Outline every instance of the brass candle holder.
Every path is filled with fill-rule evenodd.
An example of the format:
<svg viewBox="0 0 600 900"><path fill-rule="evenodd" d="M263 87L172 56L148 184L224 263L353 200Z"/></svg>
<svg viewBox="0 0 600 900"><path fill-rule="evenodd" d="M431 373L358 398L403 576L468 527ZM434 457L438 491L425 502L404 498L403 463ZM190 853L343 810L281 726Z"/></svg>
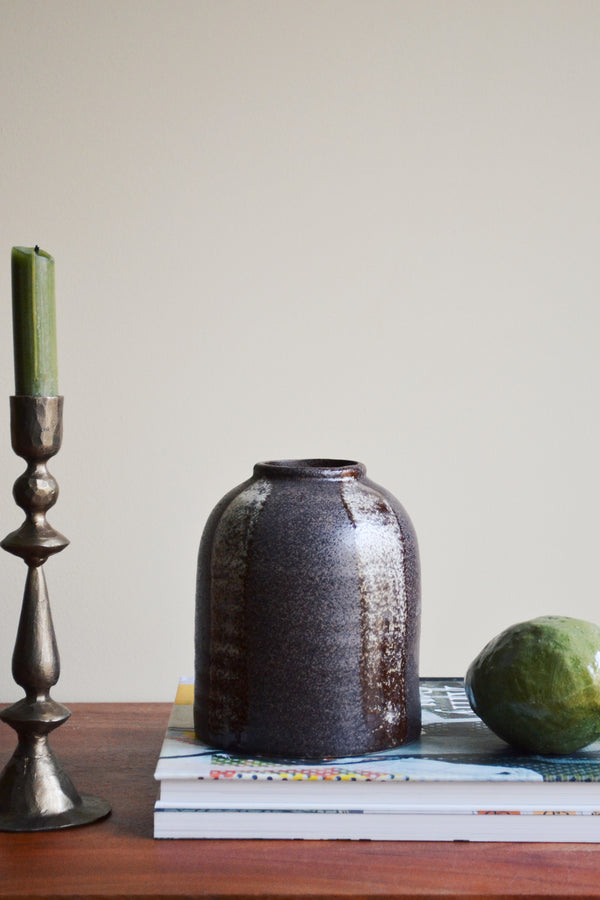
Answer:
<svg viewBox="0 0 600 900"><path fill-rule="evenodd" d="M57 829L87 824L104 817L110 812L110 805L104 800L78 792L48 743L48 734L69 719L70 710L50 698L50 688L58 681L60 670L59 656L52 620L43 566L49 556L63 550L70 542L47 522L46 513L58 498L58 484L47 468L47 461L61 449L63 397L15 396L11 398L11 434L13 451L27 462L27 469L15 482L13 492L16 503L25 511L26 518L21 527L7 536L0 544L4 549L24 560L28 568L22 608L12 662L13 678L27 693L24 698L0 712L0 718L18 732L18 747L0 775L0 831L36 831Z"/></svg>

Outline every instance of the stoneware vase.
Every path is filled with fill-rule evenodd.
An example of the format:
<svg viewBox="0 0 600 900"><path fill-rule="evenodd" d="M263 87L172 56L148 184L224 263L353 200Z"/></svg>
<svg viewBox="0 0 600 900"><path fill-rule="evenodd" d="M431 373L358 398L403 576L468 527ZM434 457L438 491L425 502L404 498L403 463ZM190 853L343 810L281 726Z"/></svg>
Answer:
<svg viewBox="0 0 600 900"><path fill-rule="evenodd" d="M196 603L195 726L197 737L215 747L263 756L308 759L348 756L395 747L416 739L420 731L418 648L420 624L420 576L417 539L410 520L400 502L366 477L366 467L354 461L317 459L276 461L256 464L251 478L227 494L212 512L206 524L199 551Z"/></svg>

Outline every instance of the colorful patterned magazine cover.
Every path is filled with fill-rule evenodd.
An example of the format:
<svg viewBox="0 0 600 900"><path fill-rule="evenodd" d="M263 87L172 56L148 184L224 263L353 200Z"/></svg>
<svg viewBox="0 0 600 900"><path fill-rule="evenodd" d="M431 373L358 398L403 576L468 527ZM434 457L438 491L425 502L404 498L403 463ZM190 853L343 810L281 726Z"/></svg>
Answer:
<svg viewBox="0 0 600 900"><path fill-rule="evenodd" d="M422 731L420 739L406 746L357 758L331 759L317 763L298 760L276 760L239 756L211 748L196 740L193 729L193 679L181 680L155 774L156 780L201 779L240 779L274 781L519 781L600 781L600 741L566 757L545 757L519 754L494 735L472 711L465 694L462 679L421 679Z"/></svg>

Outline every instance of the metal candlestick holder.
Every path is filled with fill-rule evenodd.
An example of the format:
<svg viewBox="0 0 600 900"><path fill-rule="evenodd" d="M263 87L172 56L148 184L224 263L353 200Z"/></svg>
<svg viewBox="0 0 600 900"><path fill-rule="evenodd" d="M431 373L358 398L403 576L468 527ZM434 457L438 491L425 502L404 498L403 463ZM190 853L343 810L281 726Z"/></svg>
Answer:
<svg viewBox="0 0 600 900"><path fill-rule="evenodd" d="M16 503L26 512L26 518L21 527L7 536L0 544L4 549L22 558L29 567L12 663L13 678L27 692L24 698L0 712L0 718L18 732L18 747L0 775L0 830L25 832L57 829L88 824L110 813L110 805L104 800L79 793L49 746L47 735L70 717L69 709L50 698L50 688L58 681L60 670L59 656L52 620L43 566L49 556L64 549L70 542L47 522L46 513L58 498L58 484L47 468L47 461L61 449L63 397L13 396L11 400L11 434L13 451L27 462L27 469L15 482L13 492Z"/></svg>

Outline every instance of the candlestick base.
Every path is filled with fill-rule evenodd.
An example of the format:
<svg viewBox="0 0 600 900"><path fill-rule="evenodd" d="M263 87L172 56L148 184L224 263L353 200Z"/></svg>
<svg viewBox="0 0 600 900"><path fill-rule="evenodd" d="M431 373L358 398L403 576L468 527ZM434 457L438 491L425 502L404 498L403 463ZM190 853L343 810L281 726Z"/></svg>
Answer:
<svg viewBox="0 0 600 900"><path fill-rule="evenodd" d="M10 813L5 815L0 812L0 831L7 832L30 832L63 829L91 824L107 816L110 812L110 805L98 798L83 794L80 798L80 804L72 809L60 814L50 815L34 816L19 818Z"/></svg>
<svg viewBox="0 0 600 900"><path fill-rule="evenodd" d="M106 801L85 794L80 795L48 743L47 734L70 717L69 709L49 699L30 703L25 699L2 711L0 718L16 730L19 736L19 743L12 757L0 775L0 831L35 831L60 829L91 823L109 814L110 806Z"/></svg>
<svg viewBox="0 0 600 900"><path fill-rule="evenodd" d="M0 775L0 831L35 831L60 829L91 823L109 814L111 807L106 801L86 794L80 795L48 744L48 734L68 720L70 713L68 708L50 698L49 690L59 679L60 662L52 620L43 566L49 556L65 548L69 541L49 525L45 513L57 501L58 485L47 469L47 462L60 448L62 432L62 397L39 397L17 396L11 398L11 432L13 450L27 462L27 471L16 480L13 492L16 502L27 514L22 527L0 542L4 549L24 560L28 568L22 607L12 662L13 679L27 692L24 698L0 712L0 718L18 733L18 747Z"/></svg>

